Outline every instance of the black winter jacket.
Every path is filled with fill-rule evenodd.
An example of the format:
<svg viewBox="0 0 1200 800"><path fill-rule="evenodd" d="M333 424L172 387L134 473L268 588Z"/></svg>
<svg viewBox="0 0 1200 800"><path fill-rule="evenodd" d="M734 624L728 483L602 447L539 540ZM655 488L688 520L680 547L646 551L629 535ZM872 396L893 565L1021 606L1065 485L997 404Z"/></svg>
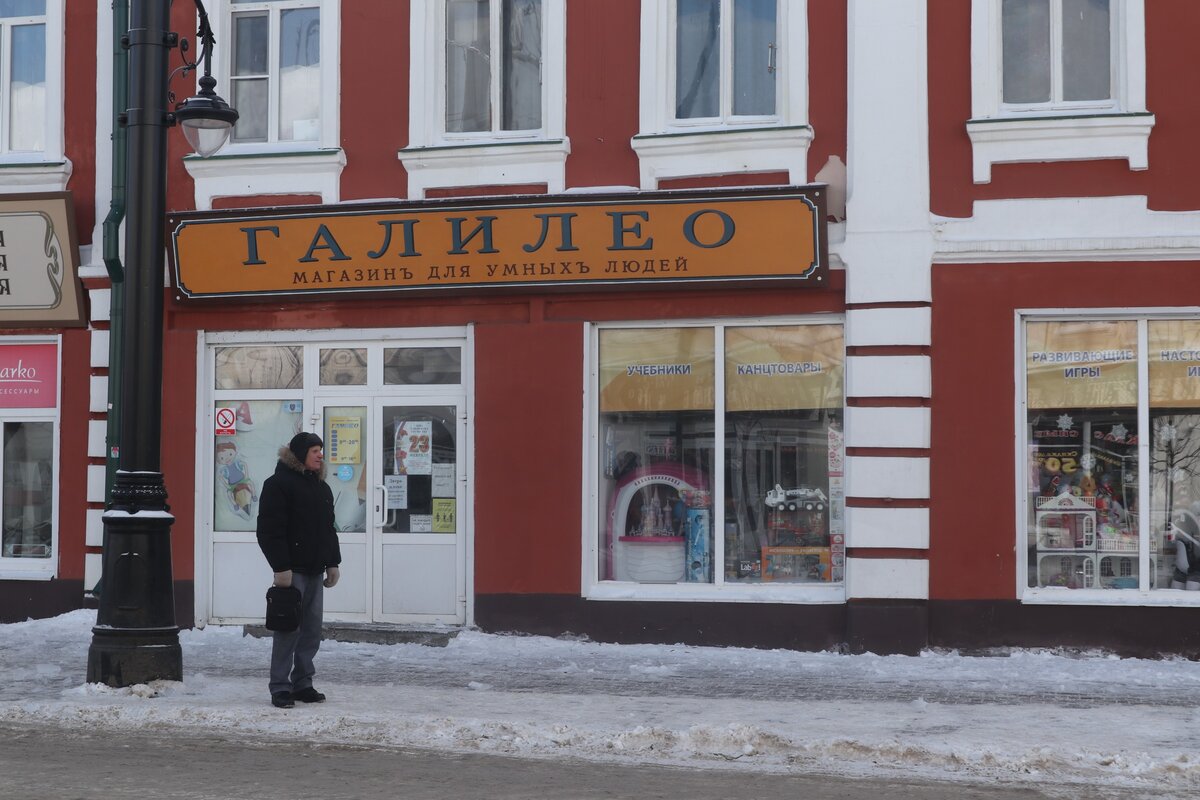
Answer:
<svg viewBox="0 0 1200 800"><path fill-rule="evenodd" d="M339 543L334 521L334 504L331 490L321 476L305 469L286 446L279 451L279 460L274 474L264 482L259 499L259 512L257 520L257 538L260 548L274 572L289 570L319 576L327 567L338 566L341 560Z"/></svg>

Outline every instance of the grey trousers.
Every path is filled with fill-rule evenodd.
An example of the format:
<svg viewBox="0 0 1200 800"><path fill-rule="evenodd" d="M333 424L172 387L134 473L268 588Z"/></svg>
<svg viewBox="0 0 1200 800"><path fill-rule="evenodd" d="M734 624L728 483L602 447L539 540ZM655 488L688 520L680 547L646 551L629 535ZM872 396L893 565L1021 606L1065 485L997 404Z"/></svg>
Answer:
<svg viewBox="0 0 1200 800"><path fill-rule="evenodd" d="M323 575L308 575L293 573L293 585L301 591L301 624L297 630L290 632L273 632L273 641L269 688L272 694L283 691L298 692L313 685L314 668L314 658L320 646L323 614Z"/></svg>

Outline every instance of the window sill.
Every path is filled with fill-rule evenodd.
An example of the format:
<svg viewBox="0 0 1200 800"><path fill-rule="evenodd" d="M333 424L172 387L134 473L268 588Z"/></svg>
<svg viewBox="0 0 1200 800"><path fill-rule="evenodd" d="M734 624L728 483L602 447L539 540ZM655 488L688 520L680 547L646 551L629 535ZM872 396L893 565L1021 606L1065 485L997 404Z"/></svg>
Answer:
<svg viewBox="0 0 1200 800"><path fill-rule="evenodd" d="M59 161L46 161L11 155L0 157L0 184L3 192L50 192L65 191L72 172L72 163L66 159Z"/></svg>
<svg viewBox="0 0 1200 800"><path fill-rule="evenodd" d="M546 140L523 140L476 142L404 148L397 154L409 176L408 195L410 199L423 199L427 189L488 185L546 184L548 193L555 194L565 190L565 162L570 150L569 138Z"/></svg>
<svg viewBox="0 0 1200 800"><path fill-rule="evenodd" d="M256 195L301 194L319 194L323 203L337 203L340 196L340 175L346 163L345 152L339 148L310 150L248 150L228 152L206 158L195 155L185 157L184 166L195 182L195 202L198 210L210 210L213 198Z"/></svg>
<svg viewBox="0 0 1200 800"><path fill-rule="evenodd" d="M791 184L806 183L807 152L814 133L810 126L797 126L741 129L729 128L692 131L672 131L634 136L631 141L632 149L638 154L641 189L656 190L659 180L664 179L751 172L788 171Z"/></svg>
<svg viewBox="0 0 1200 800"><path fill-rule="evenodd" d="M1155 122L1155 116L1149 112L1040 117L972 119L965 125L973 148L973 176L975 184L991 182L991 166L997 163L1008 163L1127 158L1131 170L1145 170L1148 166L1148 139Z"/></svg>
<svg viewBox="0 0 1200 800"><path fill-rule="evenodd" d="M585 599L603 601L648 601L819 604L841 604L846 602L846 591L844 585L785 584L724 584L720 585L679 583L657 584L606 581L592 584L584 594Z"/></svg>
<svg viewBox="0 0 1200 800"><path fill-rule="evenodd" d="M49 569L34 570L10 569L0 568L0 581L18 580L41 581L46 581L53 580L55 576L53 571Z"/></svg>
<svg viewBox="0 0 1200 800"><path fill-rule="evenodd" d="M1187 607L1200 606L1200 592L1171 589L1157 589L1146 592L1134 589L1076 589L1043 587L1026 589L1021 596L1021 603L1031 605L1063 605Z"/></svg>

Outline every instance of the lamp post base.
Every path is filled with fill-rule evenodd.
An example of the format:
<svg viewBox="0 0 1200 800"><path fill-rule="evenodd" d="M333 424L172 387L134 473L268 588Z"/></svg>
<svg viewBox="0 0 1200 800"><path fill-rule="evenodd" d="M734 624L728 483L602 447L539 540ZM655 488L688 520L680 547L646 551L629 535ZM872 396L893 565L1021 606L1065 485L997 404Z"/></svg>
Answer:
<svg viewBox="0 0 1200 800"><path fill-rule="evenodd" d="M93 638L88 654L87 681L91 683L102 683L115 687L125 687L157 680L182 681L182 653L178 638L178 628L157 630L145 629L109 629L97 627L93 629Z"/></svg>

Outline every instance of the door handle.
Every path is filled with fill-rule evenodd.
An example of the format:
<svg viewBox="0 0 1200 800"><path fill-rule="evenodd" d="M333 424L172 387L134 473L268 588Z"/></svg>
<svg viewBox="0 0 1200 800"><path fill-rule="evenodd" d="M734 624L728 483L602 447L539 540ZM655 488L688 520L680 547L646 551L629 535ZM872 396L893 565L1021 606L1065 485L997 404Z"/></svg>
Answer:
<svg viewBox="0 0 1200 800"><path fill-rule="evenodd" d="M386 510L386 487L381 485L374 486L376 503L375 506L375 520L376 526L381 528L385 526L386 522L385 518Z"/></svg>

